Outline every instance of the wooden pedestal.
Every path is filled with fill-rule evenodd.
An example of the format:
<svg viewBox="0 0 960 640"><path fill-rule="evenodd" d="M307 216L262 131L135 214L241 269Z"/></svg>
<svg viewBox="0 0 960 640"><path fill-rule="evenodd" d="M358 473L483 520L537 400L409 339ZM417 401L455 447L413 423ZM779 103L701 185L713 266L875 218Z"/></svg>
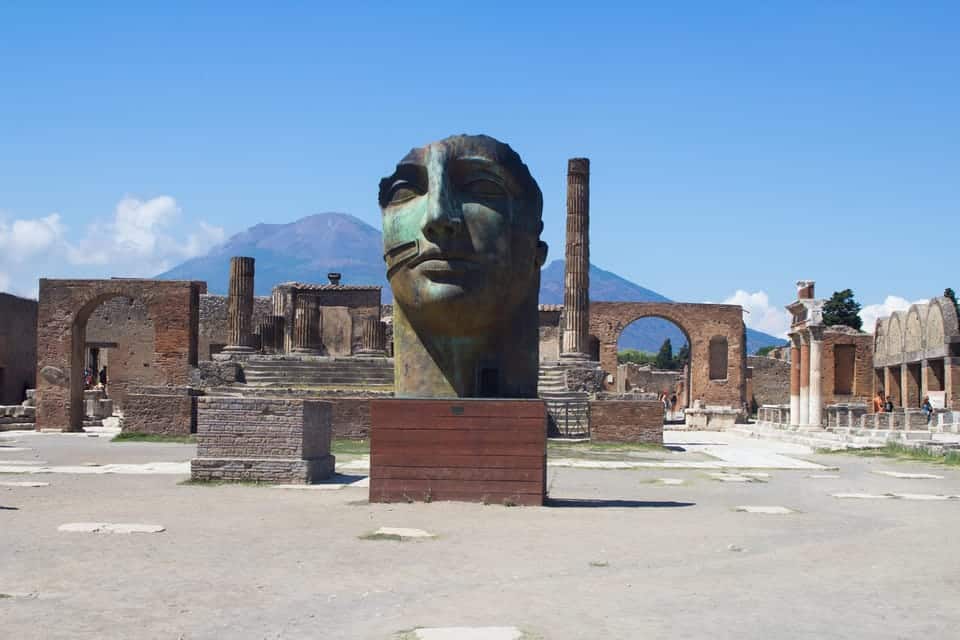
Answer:
<svg viewBox="0 0 960 640"><path fill-rule="evenodd" d="M546 497L546 410L543 400L461 399L371 399L371 427L370 502L463 501L497 504L542 505Z"/></svg>

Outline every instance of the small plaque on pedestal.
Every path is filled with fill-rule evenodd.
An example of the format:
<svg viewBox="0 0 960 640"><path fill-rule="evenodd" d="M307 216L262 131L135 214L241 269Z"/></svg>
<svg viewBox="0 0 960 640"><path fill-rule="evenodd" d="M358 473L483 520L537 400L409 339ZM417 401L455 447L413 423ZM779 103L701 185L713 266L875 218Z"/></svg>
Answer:
<svg viewBox="0 0 960 640"><path fill-rule="evenodd" d="M371 427L370 502L461 501L516 505L542 505L546 497L546 409L543 401L535 399L386 399L371 401Z"/></svg>

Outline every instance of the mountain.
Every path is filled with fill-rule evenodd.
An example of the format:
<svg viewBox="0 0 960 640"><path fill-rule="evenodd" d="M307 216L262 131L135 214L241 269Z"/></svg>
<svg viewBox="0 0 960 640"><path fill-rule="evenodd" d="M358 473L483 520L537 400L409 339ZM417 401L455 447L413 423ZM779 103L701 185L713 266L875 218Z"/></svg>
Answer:
<svg viewBox="0 0 960 640"><path fill-rule="evenodd" d="M376 284L384 286L383 299L386 304L392 300L385 278L381 232L351 215L340 213L320 213L286 224L259 224L233 236L224 244L214 248L207 255L191 259L158 276L163 279L186 279L207 281L209 293L225 294L228 289L229 257L241 255L256 258L255 295L269 295L274 285L284 281L326 282L328 271L342 272L342 284ZM671 301L667 297L629 281L613 273L590 265L590 297L595 300L616 301ZM621 335L620 348L656 352L666 338L670 338L675 352L686 340L682 332L670 322L657 318L649 318L630 324ZM563 260L554 260L542 270L540 302L544 304L563 304L564 264ZM763 346L783 344L784 340L747 328L748 354Z"/></svg>
<svg viewBox="0 0 960 640"><path fill-rule="evenodd" d="M326 283L328 272L341 272L343 284L377 284L385 286L385 297L389 298L382 256L382 238L379 230L348 214L336 213L323 213L309 216L288 224L259 224L233 236L204 256L193 258L158 276L163 279L190 279L207 281L209 293L227 294L230 257L242 255L256 258L255 295L270 295L274 284L289 281Z"/></svg>

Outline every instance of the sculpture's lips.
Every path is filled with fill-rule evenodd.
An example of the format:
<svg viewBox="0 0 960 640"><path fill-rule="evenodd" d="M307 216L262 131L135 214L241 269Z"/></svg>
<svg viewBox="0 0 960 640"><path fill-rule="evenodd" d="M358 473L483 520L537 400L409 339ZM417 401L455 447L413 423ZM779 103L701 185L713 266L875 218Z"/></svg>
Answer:
<svg viewBox="0 0 960 640"><path fill-rule="evenodd" d="M417 268L422 272L453 273L476 269L479 265L475 260L459 254L450 254L437 251L431 251L429 250L422 253L408 264L408 268L412 269Z"/></svg>

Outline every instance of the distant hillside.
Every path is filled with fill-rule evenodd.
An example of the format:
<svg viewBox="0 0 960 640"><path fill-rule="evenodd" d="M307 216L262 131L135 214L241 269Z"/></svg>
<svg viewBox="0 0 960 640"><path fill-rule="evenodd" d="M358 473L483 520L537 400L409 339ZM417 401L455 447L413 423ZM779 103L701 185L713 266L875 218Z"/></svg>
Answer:
<svg viewBox="0 0 960 640"><path fill-rule="evenodd" d="M250 256L256 259L255 294L269 295L274 285L283 281L326 282L327 273L333 271L342 273L344 284L378 284L384 286L383 299L386 304L392 299L385 277L380 231L349 214L337 213L320 213L286 224L259 224L233 236L204 256L191 259L158 276L165 279L190 279L207 281L209 293L225 294L228 290L229 260L232 256ZM590 275L590 299L612 301L671 301L666 297L591 264ZM656 352L666 338L670 338L675 351L686 341L682 333L668 321L652 318L629 325L622 334L620 348ZM544 304L563 304L564 264L563 260L554 260L542 270L540 302ZM747 341L749 354L764 346L781 344L785 341L748 328Z"/></svg>

